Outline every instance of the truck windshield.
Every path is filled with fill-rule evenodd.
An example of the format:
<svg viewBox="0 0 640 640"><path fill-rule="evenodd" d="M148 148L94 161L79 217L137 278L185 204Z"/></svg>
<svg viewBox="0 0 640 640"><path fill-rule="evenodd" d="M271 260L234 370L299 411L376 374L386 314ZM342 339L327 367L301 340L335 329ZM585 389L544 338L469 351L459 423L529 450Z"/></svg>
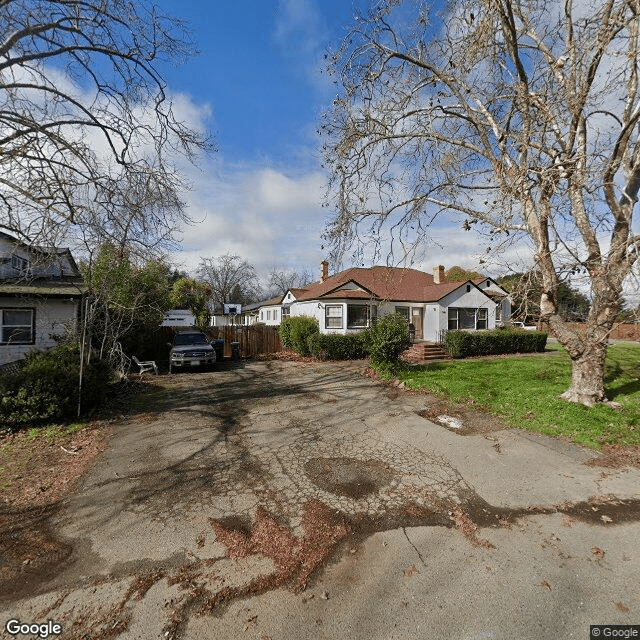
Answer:
<svg viewBox="0 0 640 640"><path fill-rule="evenodd" d="M174 340L174 346L209 344L206 338L203 334L176 334Z"/></svg>

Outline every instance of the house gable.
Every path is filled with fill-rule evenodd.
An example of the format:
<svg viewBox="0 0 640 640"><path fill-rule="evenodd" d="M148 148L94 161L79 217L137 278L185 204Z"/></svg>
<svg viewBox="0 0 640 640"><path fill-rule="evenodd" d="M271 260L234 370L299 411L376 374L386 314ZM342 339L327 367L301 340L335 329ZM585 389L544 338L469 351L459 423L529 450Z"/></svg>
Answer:
<svg viewBox="0 0 640 640"><path fill-rule="evenodd" d="M57 341L76 326L80 315L80 306L84 290L81 275L69 249L45 249L38 247L31 247L5 233L0 232L0 365L18 360L34 349L47 349L56 345Z"/></svg>

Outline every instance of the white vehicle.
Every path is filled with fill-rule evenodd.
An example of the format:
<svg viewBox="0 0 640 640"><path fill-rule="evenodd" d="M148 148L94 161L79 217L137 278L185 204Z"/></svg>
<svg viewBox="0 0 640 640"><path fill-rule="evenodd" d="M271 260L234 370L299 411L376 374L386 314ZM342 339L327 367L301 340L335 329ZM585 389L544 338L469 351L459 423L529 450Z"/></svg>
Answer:
<svg viewBox="0 0 640 640"><path fill-rule="evenodd" d="M515 321L511 323L513 328L524 329L522 330L532 331L536 331L538 327L530 325L526 325L522 322Z"/></svg>

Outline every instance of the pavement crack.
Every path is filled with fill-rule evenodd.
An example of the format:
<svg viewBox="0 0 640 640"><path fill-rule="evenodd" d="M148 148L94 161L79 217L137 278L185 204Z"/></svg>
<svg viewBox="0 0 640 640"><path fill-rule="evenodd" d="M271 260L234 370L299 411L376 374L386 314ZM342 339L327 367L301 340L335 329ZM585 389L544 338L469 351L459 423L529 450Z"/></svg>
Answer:
<svg viewBox="0 0 640 640"><path fill-rule="evenodd" d="M407 533L406 528L407 527L402 527L403 532L407 540L411 546L412 546L420 560L420 561L425 568L427 565L425 561L420 552L415 545L410 539Z"/></svg>

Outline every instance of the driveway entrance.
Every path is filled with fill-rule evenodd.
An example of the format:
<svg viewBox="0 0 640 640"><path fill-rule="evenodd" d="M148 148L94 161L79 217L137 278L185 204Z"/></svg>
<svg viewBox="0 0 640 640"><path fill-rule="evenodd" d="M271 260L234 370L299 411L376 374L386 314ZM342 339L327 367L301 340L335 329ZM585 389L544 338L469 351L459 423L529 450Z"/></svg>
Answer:
<svg viewBox="0 0 640 640"><path fill-rule="evenodd" d="M237 369L156 377L146 404L114 424L110 445L74 496L50 519L49 537L67 550L39 575L26 564L13 586L20 589L20 600L3 588L2 617L27 623L52 621L63 626L63 638L316 639L353 638L357 639L588 638L590 623L636 624L640 621L639 470L605 470L585 464L598 455L555 440L509 429L460 434L425 419L436 399L405 393L364 376L365 363L253 362Z"/></svg>

